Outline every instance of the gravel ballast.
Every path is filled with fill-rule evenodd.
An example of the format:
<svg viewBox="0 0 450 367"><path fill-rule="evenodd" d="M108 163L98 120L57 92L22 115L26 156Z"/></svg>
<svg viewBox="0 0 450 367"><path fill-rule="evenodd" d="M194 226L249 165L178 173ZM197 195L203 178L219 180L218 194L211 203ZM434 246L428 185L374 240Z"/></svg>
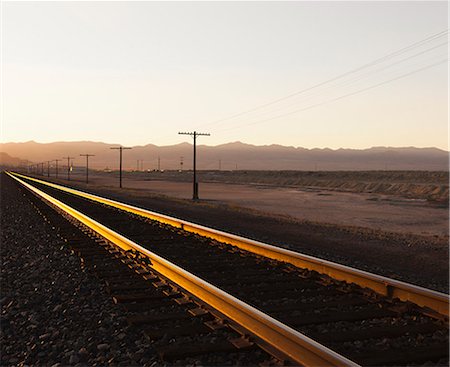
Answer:
<svg viewBox="0 0 450 367"><path fill-rule="evenodd" d="M1 328L1 366L28 365L65 366L65 365L90 366L110 364L127 366L138 365L151 365L156 363L156 357L148 346L142 351L145 341L144 336L127 329L124 315L107 294L104 286L89 269L82 269L80 259L67 248L63 239L57 236L57 230L39 214L38 210L30 201L28 194L9 178L1 175Z"/></svg>

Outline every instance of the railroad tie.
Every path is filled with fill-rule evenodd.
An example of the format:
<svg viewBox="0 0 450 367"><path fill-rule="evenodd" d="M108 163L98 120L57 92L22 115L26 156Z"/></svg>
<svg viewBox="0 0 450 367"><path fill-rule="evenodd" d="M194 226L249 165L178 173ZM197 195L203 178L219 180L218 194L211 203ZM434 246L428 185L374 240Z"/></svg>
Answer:
<svg viewBox="0 0 450 367"><path fill-rule="evenodd" d="M131 295L125 294L115 295L112 297L115 304L123 303L130 303L137 302L150 301L158 299L159 300L167 297L168 296L162 294L148 293L141 293L139 294L129 294ZM181 297L181 292L180 295Z"/></svg>
<svg viewBox="0 0 450 367"><path fill-rule="evenodd" d="M298 316L282 317L283 322L289 325L296 326L331 323L342 321L355 321L373 319L387 317L392 317L396 315L394 312L383 308L375 308L371 309L366 309L350 312L345 312L333 311L332 313L328 312L318 313L311 313L303 314Z"/></svg>
<svg viewBox="0 0 450 367"><path fill-rule="evenodd" d="M174 312L161 314L149 315L136 315L128 316L127 321L129 325L136 325L151 324L160 322L165 321L184 320L193 318L193 315L185 311L176 311ZM200 316L205 318L205 315ZM209 315L211 314L206 314Z"/></svg>
<svg viewBox="0 0 450 367"><path fill-rule="evenodd" d="M193 343L173 345L158 347L155 348L162 361L171 362L180 359L201 355L215 353L228 353L237 352L250 349L256 347L253 343L242 337L234 339L210 343Z"/></svg>
<svg viewBox="0 0 450 367"><path fill-rule="evenodd" d="M441 342L440 343L436 343L424 347L420 347L401 349L390 348L382 351L383 352L377 351L365 353L350 354L350 358L356 360L361 364L365 366L377 366L396 365L405 366L403 365L419 364L436 361L442 358L448 358L448 350L449 346L447 342Z"/></svg>
<svg viewBox="0 0 450 367"><path fill-rule="evenodd" d="M443 328L435 323L428 322L423 324L402 326L391 325L387 326L364 328L366 329L323 333L307 333L308 336L315 340L322 342L341 342L361 340L383 338L389 336L390 338L399 337L403 335L429 334Z"/></svg>
<svg viewBox="0 0 450 367"><path fill-rule="evenodd" d="M148 328L144 330L144 333L148 339L154 341L164 337L172 339L176 337L192 335L198 335L205 334L211 332L211 329L203 323L194 325L190 322L185 325L174 327L168 327L159 329L155 328Z"/></svg>
<svg viewBox="0 0 450 367"><path fill-rule="evenodd" d="M154 299L151 301L148 300L144 302L128 303L124 303L123 306L128 312L131 312L142 313L152 309L156 309L158 308L171 306L174 304L171 300L166 297L159 299Z"/></svg>

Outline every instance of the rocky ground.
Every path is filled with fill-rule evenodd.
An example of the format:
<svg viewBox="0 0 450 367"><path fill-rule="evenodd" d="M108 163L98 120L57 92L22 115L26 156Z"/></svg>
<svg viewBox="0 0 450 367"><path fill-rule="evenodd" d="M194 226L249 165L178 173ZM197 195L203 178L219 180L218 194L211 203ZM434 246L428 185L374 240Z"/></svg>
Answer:
<svg viewBox="0 0 450 367"><path fill-rule="evenodd" d="M107 294L104 287L90 271L80 267L80 259L69 251L50 223L46 222L22 191L18 190L17 185L1 174L1 293L0 297L1 311L1 366L43 365L48 366L95 366L109 364L128 366L156 364L156 358L147 346L143 351L144 336L132 334L133 330L127 330L124 315Z"/></svg>
<svg viewBox="0 0 450 367"><path fill-rule="evenodd" d="M74 365L83 366L113 364L128 366L159 364L148 346L143 351L144 337L127 329L124 316L112 302L103 286L88 269L82 269L78 258L70 253L50 223L45 222L28 198L9 180L1 176L1 289L0 295L1 317L1 366L24 365L42 365L51 366ZM208 202L171 199L167 197L146 195L134 196L127 190L115 190L96 188L91 191L167 214L330 260L338 262L448 293L448 239L394 233L294 220L287 217L277 216L225 205L216 205Z"/></svg>

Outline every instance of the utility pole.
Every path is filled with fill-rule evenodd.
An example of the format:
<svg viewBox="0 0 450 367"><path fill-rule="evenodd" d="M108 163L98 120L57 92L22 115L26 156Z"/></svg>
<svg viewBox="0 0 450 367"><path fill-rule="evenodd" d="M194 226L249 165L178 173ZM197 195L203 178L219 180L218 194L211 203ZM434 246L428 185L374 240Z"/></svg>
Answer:
<svg viewBox="0 0 450 367"><path fill-rule="evenodd" d="M41 166L41 174L43 177L44 173L44 164L42 161Z"/></svg>
<svg viewBox="0 0 450 367"><path fill-rule="evenodd" d="M63 157L63 159L67 159L67 180L70 181L70 159L74 159L74 157L66 156L68 157Z"/></svg>
<svg viewBox="0 0 450 367"><path fill-rule="evenodd" d="M193 136L194 141L193 148L193 200L197 200L199 199L198 194L198 185L196 177L196 140L197 136L210 136L210 134L208 133L199 133L195 131L193 132L180 132L177 134L184 135L188 135Z"/></svg>
<svg viewBox="0 0 450 367"><path fill-rule="evenodd" d="M55 177L58 178L58 162L61 160L59 159L55 159L56 164Z"/></svg>
<svg viewBox="0 0 450 367"><path fill-rule="evenodd" d="M130 147L125 147L119 146L121 147L112 147L109 149L115 149L120 151L120 159L119 176L119 187L122 188L122 151L125 149L133 149Z"/></svg>
<svg viewBox="0 0 450 367"><path fill-rule="evenodd" d="M183 169L183 162L184 164L183 160L184 158L182 155L180 158L180 170L182 173Z"/></svg>
<svg viewBox="0 0 450 367"><path fill-rule="evenodd" d="M137 161L137 171L143 171L143 160L139 159Z"/></svg>
<svg viewBox="0 0 450 367"><path fill-rule="evenodd" d="M161 171L160 166L160 156L158 156L158 172L160 172Z"/></svg>
<svg viewBox="0 0 450 367"><path fill-rule="evenodd" d="M96 156L92 154L80 154L80 156L85 156L86 158L86 184L88 184L88 167L89 157Z"/></svg>
<svg viewBox="0 0 450 367"><path fill-rule="evenodd" d="M221 171L221 161L219 158L219 171Z"/></svg>
<svg viewBox="0 0 450 367"><path fill-rule="evenodd" d="M49 179L50 175L50 162L52 161L47 161L47 176Z"/></svg>

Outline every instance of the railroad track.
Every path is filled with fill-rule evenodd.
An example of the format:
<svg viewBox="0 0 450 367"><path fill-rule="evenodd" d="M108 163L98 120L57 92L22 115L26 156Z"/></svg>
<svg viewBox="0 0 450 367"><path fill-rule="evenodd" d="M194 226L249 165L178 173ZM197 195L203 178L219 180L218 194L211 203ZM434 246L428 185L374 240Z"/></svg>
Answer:
<svg viewBox="0 0 450 367"><path fill-rule="evenodd" d="M163 360L170 361L201 355L212 356L216 353L233 353L254 364L351 365L448 365L448 296L443 294L256 242L64 187L15 174L14 178L37 196L49 203L92 237L98 245L76 243L78 253L92 263L110 286L115 302L126 305L129 323L142 328L152 342L167 338L176 341L176 345L161 345L156 348ZM117 269L125 267L118 260L128 265L129 275L117 275ZM192 334L198 337L192 343ZM175 306L183 310L172 311Z"/></svg>

